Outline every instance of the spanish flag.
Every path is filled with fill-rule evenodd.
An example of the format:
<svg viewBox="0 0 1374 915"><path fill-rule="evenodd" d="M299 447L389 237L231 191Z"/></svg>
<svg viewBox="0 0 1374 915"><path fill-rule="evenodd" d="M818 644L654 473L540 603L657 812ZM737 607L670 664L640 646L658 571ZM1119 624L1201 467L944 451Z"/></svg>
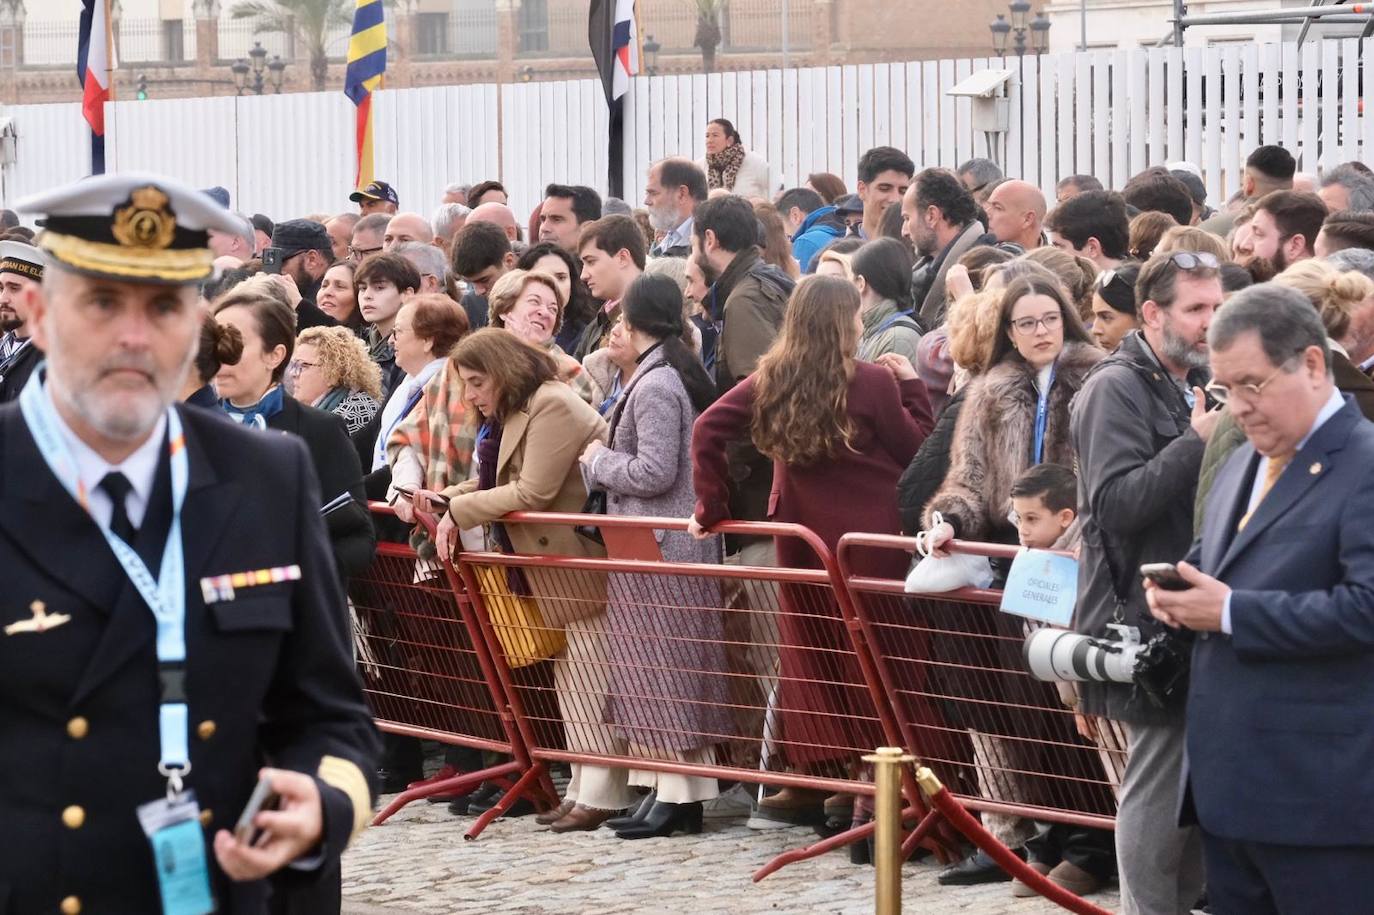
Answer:
<svg viewBox="0 0 1374 915"><path fill-rule="evenodd" d="M372 130L372 92L381 86L386 67L386 53L387 39L382 0L357 0L348 50L344 90L357 108L356 149L357 163L356 188L361 189L373 180L374 174Z"/></svg>

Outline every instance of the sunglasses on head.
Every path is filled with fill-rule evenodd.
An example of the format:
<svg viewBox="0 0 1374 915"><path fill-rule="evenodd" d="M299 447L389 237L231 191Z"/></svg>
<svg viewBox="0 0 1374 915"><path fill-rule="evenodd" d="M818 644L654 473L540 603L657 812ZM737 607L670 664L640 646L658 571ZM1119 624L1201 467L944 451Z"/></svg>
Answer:
<svg viewBox="0 0 1374 915"><path fill-rule="evenodd" d="M1170 254L1170 260L1174 265L1183 270L1191 270L1200 268L1213 269L1219 269L1219 260L1213 255L1206 252L1178 251Z"/></svg>

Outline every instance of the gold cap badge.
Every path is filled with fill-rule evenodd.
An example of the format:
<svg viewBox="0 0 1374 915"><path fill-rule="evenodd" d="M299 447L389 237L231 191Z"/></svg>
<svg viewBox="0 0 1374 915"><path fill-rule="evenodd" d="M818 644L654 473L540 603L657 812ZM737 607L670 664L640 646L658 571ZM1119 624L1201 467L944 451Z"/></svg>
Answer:
<svg viewBox="0 0 1374 915"><path fill-rule="evenodd" d="M123 246L157 250L165 249L171 246L176 232L176 220L169 207L169 198L156 187L149 186L133 190L128 205L115 210L111 232L116 240Z"/></svg>

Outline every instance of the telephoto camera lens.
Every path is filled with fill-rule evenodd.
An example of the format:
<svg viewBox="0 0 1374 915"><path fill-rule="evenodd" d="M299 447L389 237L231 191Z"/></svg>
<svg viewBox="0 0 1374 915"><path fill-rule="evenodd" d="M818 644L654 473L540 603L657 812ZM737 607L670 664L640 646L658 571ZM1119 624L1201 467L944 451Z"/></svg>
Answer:
<svg viewBox="0 0 1374 915"><path fill-rule="evenodd" d="M1032 633L1024 642L1023 653L1026 667L1034 678L1044 681L1087 681L1132 683L1137 656L1143 646L1135 641L1119 641L1098 639L1062 629L1044 628Z"/></svg>

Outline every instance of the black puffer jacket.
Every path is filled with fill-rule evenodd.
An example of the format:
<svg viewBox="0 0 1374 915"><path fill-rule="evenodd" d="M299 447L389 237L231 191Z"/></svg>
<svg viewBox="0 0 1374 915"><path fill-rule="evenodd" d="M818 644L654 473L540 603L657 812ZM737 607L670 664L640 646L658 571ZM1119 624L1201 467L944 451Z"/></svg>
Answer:
<svg viewBox="0 0 1374 915"><path fill-rule="evenodd" d="M949 470L954 435L960 411L968 388L966 383L946 403L936 420L935 426L900 479L897 488L898 505L903 531L912 537L924 529L923 510L942 485Z"/></svg>

